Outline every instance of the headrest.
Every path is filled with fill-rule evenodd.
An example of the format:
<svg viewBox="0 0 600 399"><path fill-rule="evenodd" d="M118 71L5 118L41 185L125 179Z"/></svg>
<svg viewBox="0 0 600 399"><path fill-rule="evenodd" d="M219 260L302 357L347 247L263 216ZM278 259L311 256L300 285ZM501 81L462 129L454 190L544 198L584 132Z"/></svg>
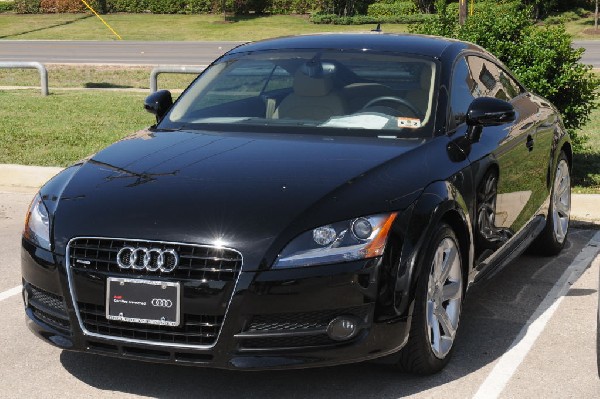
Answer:
<svg viewBox="0 0 600 399"><path fill-rule="evenodd" d="M324 70L323 65L318 61L311 60L301 66L295 74L293 88L296 95L307 97L314 97L325 96L332 90L334 85L333 80L334 75L332 70Z"/></svg>

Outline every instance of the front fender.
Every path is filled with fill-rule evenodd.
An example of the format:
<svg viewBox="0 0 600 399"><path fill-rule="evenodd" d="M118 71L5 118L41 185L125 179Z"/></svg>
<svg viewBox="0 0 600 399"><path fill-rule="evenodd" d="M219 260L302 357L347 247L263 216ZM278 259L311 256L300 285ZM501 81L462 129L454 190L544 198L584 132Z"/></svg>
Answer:
<svg viewBox="0 0 600 399"><path fill-rule="evenodd" d="M442 222L449 224L454 230L459 240L464 264L469 265L465 272L470 272L473 264L474 249L472 227L469 216L468 205L460 192L455 185L447 181L437 181L428 186L413 204L405 210L392 233L390 245L386 251L388 256L384 258L382 278L393 279L393 290L382 290L390 293L394 298L380 298L381 307L378 312L381 318L400 317L408 317L412 308L417 281L423 267L424 252L429 240L437 226ZM394 243L400 244L400 254L393 259L390 255ZM389 280L382 285L392 285Z"/></svg>

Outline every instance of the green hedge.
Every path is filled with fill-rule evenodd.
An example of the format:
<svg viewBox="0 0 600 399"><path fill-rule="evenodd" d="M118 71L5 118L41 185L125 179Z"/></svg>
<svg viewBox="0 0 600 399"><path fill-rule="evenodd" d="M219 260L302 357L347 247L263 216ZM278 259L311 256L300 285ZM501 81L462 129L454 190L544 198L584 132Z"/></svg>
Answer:
<svg viewBox="0 0 600 399"><path fill-rule="evenodd" d="M77 1L71 1L61 0L57 1L27 0L16 0L13 2L12 10L20 14L54 13L59 12L63 12L63 10L68 10L65 12L81 12L86 10L85 5ZM101 13L107 12L106 6L107 2L113 0L86 0L94 9ZM0 1L0 5L4 4Z"/></svg>
<svg viewBox="0 0 600 399"><path fill-rule="evenodd" d="M377 17L391 17L403 15L411 15L416 13L417 9L412 1L399 1L401 2L388 3L380 2L374 3L369 5L367 15Z"/></svg>
<svg viewBox="0 0 600 399"><path fill-rule="evenodd" d="M146 8L154 14L175 14L185 11L185 1L181 0L147 0L148 8Z"/></svg>
<svg viewBox="0 0 600 399"><path fill-rule="evenodd" d="M116 12L139 13L150 12L156 14L185 14L208 13L213 10L213 4L218 2L215 0L106 0L106 8L105 12Z"/></svg>
<svg viewBox="0 0 600 399"><path fill-rule="evenodd" d="M419 23L425 23L432 19L432 14L426 14L401 15L393 16L385 16L381 17L365 15L358 15L351 17L345 17L332 14L315 14L311 16L311 22L318 24L350 25L374 24L383 23L381 24L390 23L410 24Z"/></svg>
<svg viewBox="0 0 600 399"><path fill-rule="evenodd" d="M214 12L221 12L223 5L222 0L88 0L89 4L101 14L117 12L140 13L149 12L155 14L206 14ZM225 8L227 12L234 12L238 14L247 14L251 11L258 13L285 14L302 14L327 8L336 1L334 0L225 0ZM35 14L51 11L47 5L50 1L43 2L40 8L40 0L15 0L14 4L10 2L0 2L0 13L4 10L13 10L20 14ZM56 12L54 7L52 12Z"/></svg>
<svg viewBox="0 0 600 399"><path fill-rule="evenodd" d="M150 12L154 14L193 14L219 12L222 10L222 0L92 0L88 1L98 13L113 13L117 12L136 13L141 13ZM269 0L226 0L226 10L238 14L246 14L251 11L262 13L269 10L271 3ZM41 0L16 0L13 9L18 13L27 14L47 12L47 10L40 6ZM308 7L308 0L274 0L273 5L277 4L279 8L288 4L294 9L289 12L305 12Z"/></svg>
<svg viewBox="0 0 600 399"><path fill-rule="evenodd" d="M106 12L116 12L139 13L148 10L146 0L106 0Z"/></svg>
<svg viewBox="0 0 600 399"><path fill-rule="evenodd" d="M14 11L21 14L34 14L40 12L40 0L16 0L14 4Z"/></svg>
<svg viewBox="0 0 600 399"><path fill-rule="evenodd" d="M212 12L216 10L214 2L210 0L187 0L185 8L185 14L204 14Z"/></svg>
<svg viewBox="0 0 600 399"><path fill-rule="evenodd" d="M0 2L0 13L9 12L13 11L14 9L14 2L12 1L4 1Z"/></svg>
<svg viewBox="0 0 600 399"><path fill-rule="evenodd" d="M247 14L251 12L275 14L304 14L312 12L333 13L343 14L343 12L338 12L341 6L349 15L353 13L366 13L368 4L374 0L225 0L225 8L227 12L232 12L236 14ZM187 14L218 13L222 12L222 0L90 0L91 5L100 13L113 13L117 12L134 13L175 14ZM40 0L15 0L14 10L18 13L38 13L49 12L48 7L40 6ZM47 3L51 4L52 0L43 0ZM55 0L61 2L68 0ZM55 8L52 12L56 12Z"/></svg>

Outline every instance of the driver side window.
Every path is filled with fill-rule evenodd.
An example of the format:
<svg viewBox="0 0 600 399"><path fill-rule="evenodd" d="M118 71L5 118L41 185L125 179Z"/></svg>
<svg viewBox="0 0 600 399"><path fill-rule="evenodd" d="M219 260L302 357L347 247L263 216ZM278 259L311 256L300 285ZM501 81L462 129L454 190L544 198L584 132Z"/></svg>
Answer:
<svg viewBox="0 0 600 399"><path fill-rule="evenodd" d="M454 128L466 122L466 114L469 106L475 97L479 97L478 88L467 63L463 56L455 65L452 74L450 101L450 126Z"/></svg>

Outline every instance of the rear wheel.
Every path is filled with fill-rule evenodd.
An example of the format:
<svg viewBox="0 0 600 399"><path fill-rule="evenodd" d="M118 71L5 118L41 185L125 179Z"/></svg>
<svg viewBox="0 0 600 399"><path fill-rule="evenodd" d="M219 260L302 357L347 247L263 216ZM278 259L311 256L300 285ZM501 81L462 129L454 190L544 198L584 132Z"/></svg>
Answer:
<svg viewBox="0 0 600 399"><path fill-rule="evenodd" d="M561 152L558 159L553 182L550 204L546 225L544 229L532 246L534 251L542 255L550 256L558 254L561 251L565 244L568 232L570 218L571 200L571 186L569 165L565 153Z"/></svg>
<svg viewBox="0 0 600 399"><path fill-rule="evenodd" d="M402 370L420 374L430 374L440 371L448 362L452 354L462 308L464 289L463 264L457 239L452 229L447 224L441 224L436 230L424 256L424 261L415 296L415 305L408 342L400 354L399 365Z"/></svg>

